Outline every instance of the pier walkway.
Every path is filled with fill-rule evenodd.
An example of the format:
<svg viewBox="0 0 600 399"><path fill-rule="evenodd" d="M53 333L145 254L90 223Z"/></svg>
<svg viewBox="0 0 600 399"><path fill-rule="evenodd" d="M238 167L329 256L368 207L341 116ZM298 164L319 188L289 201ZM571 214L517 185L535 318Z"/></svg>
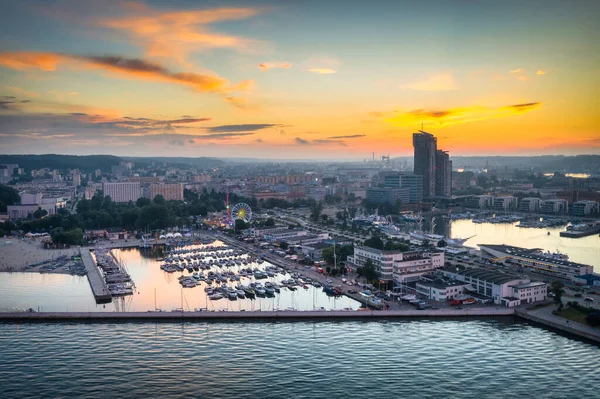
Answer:
<svg viewBox="0 0 600 399"><path fill-rule="evenodd" d="M337 320L401 318L440 317L457 317L514 316L514 309L506 308L472 308L463 310L455 309L386 311L294 311L290 310L278 311L218 311L182 312L178 311L166 312L155 311L141 312L24 312L0 313L0 320L29 320L33 321L70 320L121 320L125 321L146 320L179 320L183 319L190 320L273 320L313 320L320 319L324 320L333 319Z"/></svg>
<svg viewBox="0 0 600 399"><path fill-rule="evenodd" d="M89 249L85 248L81 248L80 252L81 258L86 269L89 283L96 301L96 303L106 303L111 302L112 298L105 281L98 267L92 257Z"/></svg>

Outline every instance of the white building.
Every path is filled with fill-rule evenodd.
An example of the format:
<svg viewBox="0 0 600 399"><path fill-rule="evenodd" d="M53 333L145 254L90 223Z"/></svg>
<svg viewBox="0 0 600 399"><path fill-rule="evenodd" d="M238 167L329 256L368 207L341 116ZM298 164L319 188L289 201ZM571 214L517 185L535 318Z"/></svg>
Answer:
<svg viewBox="0 0 600 399"><path fill-rule="evenodd" d="M121 203L130 201L134 202L141 197L141 187L139 182L119 182L117 183L103 183L103 192L104 196L110 196L113 202L121 202Z"/></svg>
<svg viewBox="0 0 600 399"><path fill-rule="evenodd" d="M441 268L440 271L447 277L471 284L466 290L471 291L490 298L497 304L511 307L521 304L521 298L514 297L515 293L514 287L525 287L524 284L530 283L529 279L523 278L500 272L487 270L482 268L472 268L461 270L454 268ZM517 292L520 296L521 288L517 288ZM541 298L540 292L535 298Z"/></svg>
<svg viewBox="0 0 600 399"><path fill-rule="evenodd" d="M493 202L493 197L490 195L477 195L468 199L466 202L466 206L472 208L480 208L478 209L488 208L492 206Z"/></svg>
<svg viewBox="0 0 600 399"><path fill-rule="evenodd" d="M374 248L363 246L354 246L354 255L348 257L347 262L351 267L356 268L364 266L369 258L382 279L388 281L392 279L400 283L419 280L420 276L444 265L444 252L406 252L379 250Z"/></svg>
<svg viewBox="0 0 600 399"><path fill-rule="evenodd" d="M578 201L573 203L571 212L573 216L578 216L582 217L584 216L588 216L600 213L599 202L594 201L583 200L585 201Z"/></svg>
<svg viewBox="0 0 600 399"><path fill-rule="evenodd" d="M35 194L21 193L20 195L21 199L19 204L15 204L7 206L7 212L9 220L16 220L25 219L34 214L39 209L45 210L49 216L57 213L57 209L66 207L66 200L63 198L43 198L43 194Z"/></svg>
<svg viewBox="0 0 600 399"><path fill-rule="evenodd" d="M517 209L518 198L511 196L502 196L500 197L495 197L493 201L493 205L494 209L499 210L512 210Z"/></svg>
<svg viewBox="0 0 600 399"><path fill-rule="evenodd" d="M563 199L549 199L543 201L540 209L542 213L557 214L565 214L568 210L568 201Z"/></svg>
<svg viewBox="0 0 600 399"><path fill-rule="evenodd" d="M543 282L530 282L512 286L513 292L512 297L519 300L519 304L526 304L545 300L547 296L547 284Z"/></svg>
<svg viewBox="0 0 600 399"><path fill-rule="evenodd" d="M527 197L529 198L523 198L520 203L519 208L520 211L525 212L539 212L541 208L542 201L541 198L531 197Z"/></svg>
<svg viewBox="0 0 600 399"><path fill-rule="evenodd" d="M470 284L456 280L426 279L424 277L422 280L416 283L416 292L424 296L429 299L441 302L445 302L450 299L453 299L460 295L462 295Z"/></svg>
<svg viewBox="0 0 600 399"><path fill-rule="evenodd" d="M423 274L431 272L436 269L444 266L445 255L443 251L436 251L434 252L410 252L402 253L402 258L394 261L393 268L393 277L395 282L402 284L413 281L418 281Z"/></svg>
<svg viewBox="0 0 600 399"><path fill-rule="evenodd" d="M290 229L286 227L269 227L271 228L254 229L253 234L255 237L269 241L285 241L289 239L295 239L304 237L308 237L309 233L308 230L302 229Z"/></svg>

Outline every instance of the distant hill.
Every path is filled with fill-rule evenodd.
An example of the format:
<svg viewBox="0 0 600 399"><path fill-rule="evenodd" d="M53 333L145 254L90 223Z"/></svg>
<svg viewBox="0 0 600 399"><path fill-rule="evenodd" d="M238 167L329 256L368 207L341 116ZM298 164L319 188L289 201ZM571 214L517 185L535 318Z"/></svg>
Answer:
<svg viewBox="0 0 600 399"><path fill-rule="evenodd" d="M110 171L112 165L118 165L122 158L109 155L91 155L81 156L67 155L46 154L42 155L0 155L0 164L17 164L22 168L27 170L44 168L57 169L74 169L91 170L100 169L104 171Z"/></svg>

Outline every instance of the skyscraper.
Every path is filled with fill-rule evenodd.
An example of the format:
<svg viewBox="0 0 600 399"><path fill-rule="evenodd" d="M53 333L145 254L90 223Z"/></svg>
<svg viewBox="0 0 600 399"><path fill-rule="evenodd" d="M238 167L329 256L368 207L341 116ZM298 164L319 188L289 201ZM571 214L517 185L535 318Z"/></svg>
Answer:
<svg viewBox="0 0 600 399"><path fill-rule="evenodd" d="M437 146L437 140L432 134L419 130L419 133L413 133L414 159L414 174L423 176L423 194L424 198L433 197L436 193L435 186L436 182L435 173L435 165Z"/></svg>
<svg viewBox="0 0 600 399"><path fill-rule="evenodd" d="M435 180L436 178L435 187L436 190L435 193L438 196L451 196L452 190L451 191L452 179L452 161L450 161L449 152L441 150L437 150L436 153L435 162L436 166L435 171Z"/></svg>

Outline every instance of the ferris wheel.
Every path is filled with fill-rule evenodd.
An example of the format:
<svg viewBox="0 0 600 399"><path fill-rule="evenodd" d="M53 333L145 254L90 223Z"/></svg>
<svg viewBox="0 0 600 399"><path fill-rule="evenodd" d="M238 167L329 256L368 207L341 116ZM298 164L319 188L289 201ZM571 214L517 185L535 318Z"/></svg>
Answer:
<svg viewBox="0 0 600 399"><path fill-rule="evenodd" d="M238 219L240 219L246 222L250 221L252 217L252 211L249 205L245 203L237 203L232 209L231 214L233 222L234 221Z"/></svg>

